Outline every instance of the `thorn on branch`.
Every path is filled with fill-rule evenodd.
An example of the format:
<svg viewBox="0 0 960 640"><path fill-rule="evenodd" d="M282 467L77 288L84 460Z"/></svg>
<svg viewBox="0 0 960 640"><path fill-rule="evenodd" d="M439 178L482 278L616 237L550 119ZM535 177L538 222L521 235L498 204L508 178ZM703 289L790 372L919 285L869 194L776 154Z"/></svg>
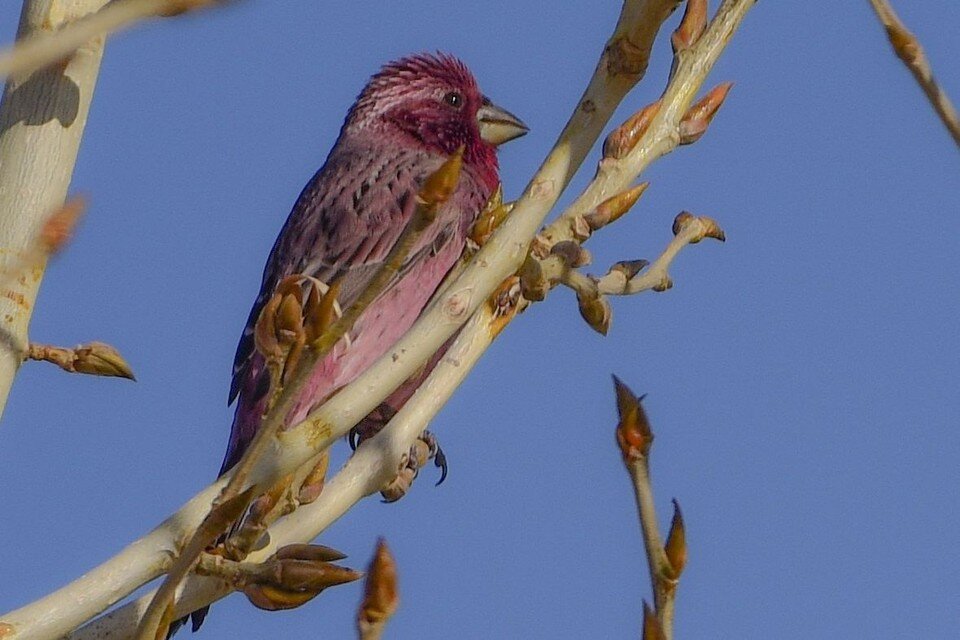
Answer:
<svg viewBox="0 0 960 640"><path fill-rule="evenodd" d="M129 365L115 348L108 344L100 342L93 342L81 345L72 349L68 348L32 343L28 347L24 360L33 360L51 362L67 372L109 377L120 377L136 381L136 379Z"/></svg>

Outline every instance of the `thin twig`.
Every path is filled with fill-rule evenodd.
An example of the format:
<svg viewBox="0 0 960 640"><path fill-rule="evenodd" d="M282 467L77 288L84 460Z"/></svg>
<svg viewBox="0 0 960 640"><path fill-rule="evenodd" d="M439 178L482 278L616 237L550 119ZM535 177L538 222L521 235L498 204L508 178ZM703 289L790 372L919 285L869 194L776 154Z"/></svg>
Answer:
<svg viewBox="0 0 960 640"><path fill-rule="evenodd" d="M113 33L147 18L170 16L218 2L223 0L113 0L98 11L68 23L60 30L36 33L22 39L7 50L0 53L0 79L16 74L28 73L55 63L68 57L90 40Z"/></svg>
<svg viewBox="0 0 960 640"><path fill-rule="evenodd" d="M672 639L672 632L676 590L686 557L685 536L683 532L683 522L675 502L675 514L668 541L665 546L659 530L649 468L649 456L654 437L647 417L642 405L642 397L637 397L627 386L614 376L619 422L616 429L616 437L624 463L632 482L645 549L656 613L662 637L666 640Z"/></svg>
<svg viewBox="0 0 960 640"><path fill-rule="evenodd" d="M950 99L937 82L933 74L931 66L922 46L916 36L904 25L888 0L870 0L871 5L886 31L887 36L894 51L913 75L955 142L960 148L960 116Z"/></svg>
<svg viewBox="0 0 960 640"><path fill-rule="evenodd" d="M54 364L68 372L110 377L120 377L136 381L136 379L129 365L115 348L108 344L100 342L92 342L72 348L67 348L35 343L30 343L24 356L24 360L46 361Z"/></svg>
<svg viewBox="0 0 960 640"><path fill-rule="evenodd" d="M707 237L723 240L723 233L712 219L705 217L694 217L689 214L682 213L676 219L683 220L682 225L674 224L680 227L674 237L660 256L646 269L632 278L627 278L623 270L613 269L596 282L599 293L609 295L630 295L649 290L663 291L672 287L672 281L668 272L669 267L682 249L689 244L694 244Z"/></svg>

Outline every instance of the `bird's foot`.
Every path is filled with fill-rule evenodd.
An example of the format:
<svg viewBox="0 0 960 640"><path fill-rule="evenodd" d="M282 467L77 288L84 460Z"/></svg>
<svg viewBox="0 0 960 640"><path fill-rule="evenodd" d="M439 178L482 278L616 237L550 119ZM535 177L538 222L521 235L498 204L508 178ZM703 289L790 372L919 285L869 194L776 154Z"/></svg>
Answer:
<svg viewBox="0 0 960 640"><path fill-rule="evenodd" d="M402 457L398 474L392 481L381 488L381 494L385 502L395 502L404 496L410 489L420 470L432 460L435 466L441 470L441 475L436 485L440 484L445 480L448 470L446 457L435 436L430 431L424 431L412 445L409 452Z"/></svg>

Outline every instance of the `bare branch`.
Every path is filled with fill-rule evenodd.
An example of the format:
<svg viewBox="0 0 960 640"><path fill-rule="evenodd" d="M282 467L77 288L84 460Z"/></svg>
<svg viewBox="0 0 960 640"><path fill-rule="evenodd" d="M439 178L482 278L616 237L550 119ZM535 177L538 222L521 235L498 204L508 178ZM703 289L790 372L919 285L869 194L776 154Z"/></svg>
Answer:
<svg viewBox="0 0 960 640"><path fill-rule="evenodd" d="M683 212L676 217L674 224L674 237L659 258L647 269L635 276L629 278L627 270L615 267L597 281L597 288L601 294L616 295L629 295L649 290L664 291L672 287L672 282L668 272L669 267L674 259L685 246L697 243L707 237L723 241L726 237L714 220L704 216L696 217L686 212Z"/></svg>
<svg viewBox="0 0 960 640"><path fill-rule="evenodd" d="M895 53L904 63L913 75L955 142L960 148L960 118L954 105L935 79L928 59L917 37L907 29L896 13L888 0L869 0L885 31Z"/></svg>
<svg viewBox="0 0 960 640"><path fill-rule="evenodd" d="M50 212L63 211L64 201L87 117L103 50L103 40L97 40L86 44L60 66L45 73L11 79L6 85L0 105L0 213L0 277L3 281L0 287L0 394L0 413L4 408L10 387L21 363L28 343L27 330L46 263L45 254L36 250ZM18 32L20 40L61 25L61 21L73 19L99 9L106 0L79 0L70 3L27 0L24 4Z"/></svg>
<svg viewBox="0 0 960 640"><path fill-rule="evenodd" d="M658 625L651 625L646 607L644 613L644 637L648 637L648 633L658 632L655 636L670 640L672 636L674 606L677 585L686 561L686 547L684 526L678 503L674 501L675 510L667 543L663 543L658 526L649 469L649 456L654 437L642 404L642 397L638 398L627 386L614 376L619 422L616 429L616 436L625 466L632 480L646 554Z"/></svg>
<svg viewBox="0 0 960 640"><path fill-rule="evenodd" d="M72 349L61 347L31 343L23 359L51 362L67 372L112 377L121 377L135 381L135 377L130 367L117 350L110 345L100 342L91 342Z"/></svg>
<svg viewBox="0 0 960 640"><path fill-rule="evenodd" d="M147 18L172 16L224 0L111 0L98 0L93 12L58 29L60 21L53 14L42 30L21 39L11 48L0 53L0 79L16 74L26 74L48 66L66 59L87 43L115 32ZM53 3L51 13L64 10L57 3Z"/></svg>

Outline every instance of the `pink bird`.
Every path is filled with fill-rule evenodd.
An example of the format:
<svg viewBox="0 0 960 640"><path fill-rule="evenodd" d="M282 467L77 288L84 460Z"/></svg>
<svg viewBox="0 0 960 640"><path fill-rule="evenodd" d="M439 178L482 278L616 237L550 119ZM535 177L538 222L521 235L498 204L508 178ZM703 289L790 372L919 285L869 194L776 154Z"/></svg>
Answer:
<svg viewBox="0 0 960 640"><path fill-rule="evenodd" d="M238 402L221 474L238 462L257 431L265 407L269 378L263 359L254 349L254 324L281 279L292 274L307 274L327 283L340 282L339 304L348 308L367 285L409 221L413 208L406 205L424 182L459 147L464 145L463 168L457 189L409 255L397 278L356 321L348 343L342 340L315 368L287 423L298 421L340 388L348 384L388 350L409 329L463 251L469 229L499 183L496 146L528 132L522 121L484 97L469 69L454 56L421 54L389 63L369 81L350 110L326 162L304 188L274 244L264 270L260 292L249 315L235 356L229 400ZM382 409L386 413L398 410L413 393L422 376L397 390Z"/></svg>
<svg viewBox="0 0 960 640"><path fill-rule="evenodd" d="M236 465L259 429L270 385L264 359L254 348L254 327L260 313L282 279L291 274L311 275L326 283L340 281L339 304L347 309L365 288L410 220L413 208L409 205L426 178L463 145L463 166L457 188L410 253L397 278L358 318L347 340L341 341L316 365L286 424L293 424L353 380L382 355L409 329L465 248L468 231L499 183L496 146L525 134L528 129L519 119L485 98L468 68L454 56L421 54L390 62L371 78L350 110L327 160L303 190L275 242L265 266L260 292L250 313L235 356L229 401L238 400L221 474ZM410 398L427 372L401 385L365 422L366 426L382 424ZM200 627L207 608L192 614L194 632ZM439 359L435 355L427 370Z"/></svg>

